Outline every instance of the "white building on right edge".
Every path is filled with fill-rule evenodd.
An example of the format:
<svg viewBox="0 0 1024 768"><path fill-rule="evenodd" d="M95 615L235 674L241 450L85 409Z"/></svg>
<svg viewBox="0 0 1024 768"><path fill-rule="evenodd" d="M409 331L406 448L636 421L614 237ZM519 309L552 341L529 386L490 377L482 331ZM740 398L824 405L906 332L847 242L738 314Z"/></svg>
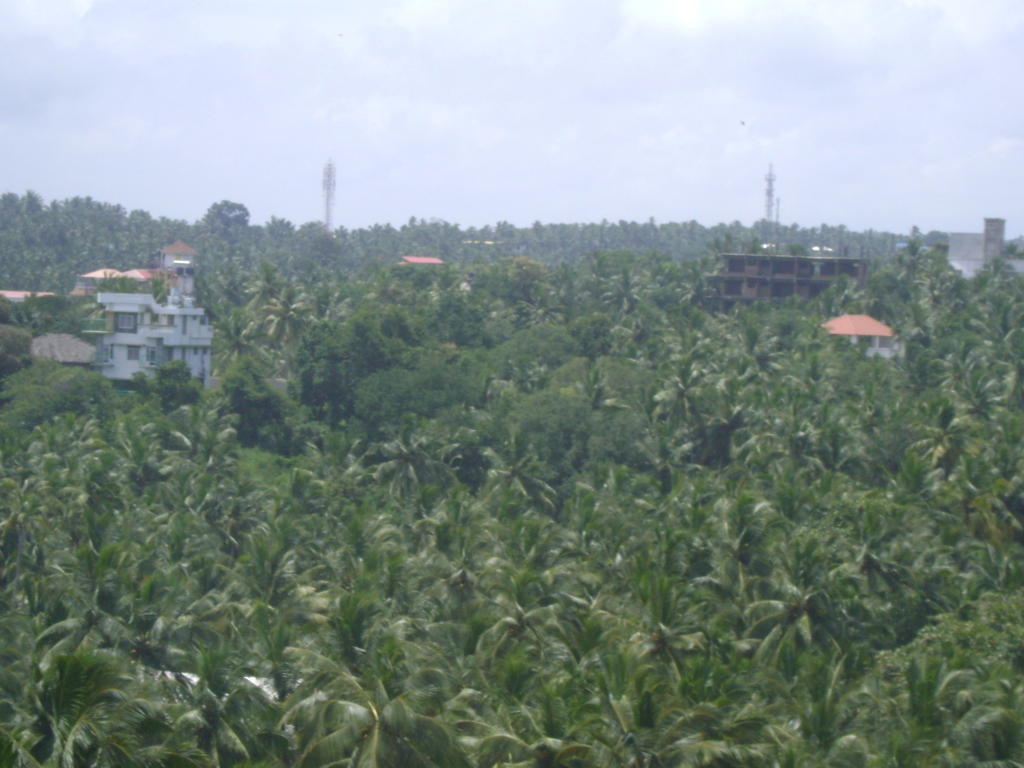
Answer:
<svg viewBox="0 0 1024 768"><path fill-rule="evenodd" d="M1004 256L1005 252L1005 220L1000 218L985 218L984 223L984 231L980 233L950 233L948 258L950 265L962 275L968 278L976 276L987 264ZM1004 262L1016 273L1024 275L1024 260L1015 259Z"/></svg>

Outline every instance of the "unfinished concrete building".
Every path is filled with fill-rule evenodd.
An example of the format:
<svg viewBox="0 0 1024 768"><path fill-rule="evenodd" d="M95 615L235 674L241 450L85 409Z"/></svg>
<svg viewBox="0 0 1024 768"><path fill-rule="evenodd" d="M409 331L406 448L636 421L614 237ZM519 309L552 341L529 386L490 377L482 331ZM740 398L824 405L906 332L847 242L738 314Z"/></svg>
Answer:
<svg viewBox="0 0 1024 768"><path fill-rule="evenodd" d="M864 259L829 256L762 254L723 254L721 258L722 266L719 272L708 277L717 291L719 308L727 309L738 303L766 300L780 300L792 297L808 299L816 297L837 280L844 278L864 285L867 274L867 263Z"/></svg>

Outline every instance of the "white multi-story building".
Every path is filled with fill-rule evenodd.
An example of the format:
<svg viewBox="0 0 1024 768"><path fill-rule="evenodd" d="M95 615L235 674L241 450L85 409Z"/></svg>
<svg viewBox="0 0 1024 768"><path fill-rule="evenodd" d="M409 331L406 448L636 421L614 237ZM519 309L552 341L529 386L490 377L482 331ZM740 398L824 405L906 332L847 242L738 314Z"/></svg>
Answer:
<svg viewBox="0 0 1024 768"><path fill-rule="evenodd" d="M191 296L180 296L175 292L168 304L160 304L148 293L100 293L95 298L104 308L104 315L86 329L101 335L96 348L96 366L103 375L116 380L129 380L140 371L150 376L159 365L175 360L183 361L195 377L201 379L205 387L209 385L212 362L211 349L213 329L204 309L195 305Z"/></svg>

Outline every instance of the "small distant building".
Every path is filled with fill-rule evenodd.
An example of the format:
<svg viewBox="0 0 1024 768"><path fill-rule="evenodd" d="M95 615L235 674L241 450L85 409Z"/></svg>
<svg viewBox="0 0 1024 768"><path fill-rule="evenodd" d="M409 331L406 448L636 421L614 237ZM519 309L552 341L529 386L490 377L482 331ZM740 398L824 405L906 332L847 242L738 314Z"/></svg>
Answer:
<svg viewBox="0 0 1024 768"><path fill-rule="evenodd" d="M403 256L400 263L405 264L419 264L428 265L445 264L442 259L435 257Z"/></svg>
<svg viewBox="0 0 1024 768"><path fill-rule="evenodd" d="M867 263L863 259L818 255L746 254L722 254L720 270L707 278L718 295L718 305L725 310L739 303L768 300L779 300L791 297L815 298L839 278L847 278L864 285L867 274Z"/></svg>
<svg viewBox="0 0 1024 768"><path fill-rule="evenodd" d="M963 276L969 278L974 277L989 263L1004 256L1005 250L1005 220L1000 218L985 218L984 223L984 231L980 233L949 233L948 263ZM1007 260L1006 264L1017 274L1024 274L1024 260Z"/></svg>
<svg viewBox="0 0 1024 768"><path fill-rule="evenodd" d="M62 333L47 333L32 339L30 351L33 357L47 358L66 365L90 366L94 364L96 351L94 346L70 334Z"/></svg>
<svg viewBox="0 0 1024 768"><path fill-rule="evenodd" d="M102 374L114 380L130 380L138 371L150 375L162 364L176 360L184 362L194 376L202 380L205 386L209 386L212 363L212 327L204 309L195 305L190 297L179 297L167 304L160 304L148 293L101 293L95 297L104 308L103 316L86 325L83 332L99 335L95 350L95 365Z"/></svg>
<svg viewBox="0 0 1024 768"><path fill-rule="evenodd" d="M149 262L149 267L168 279L170 287L183 295L193 295L197 252L180 240L173 243L159 250Z"/></svg>
<svg viewBox="0 0 1024 768"><path fill-rule="evenodd" d="M869 316L861 314L848 314L831 319L822 325L830 334L848 337L852 343L866 342L866 355L890 358L901 354L901 348L893 329Z"/></svg>
<svg viewBox="0 0 1024 768"><path fill-rule="evenodd" d="M110 268L101 268L78 276L76 283L71 293L72 296L93 296L96 292L100 281L122 277L123 275L119 270Z"/></svg>
<svg viewBox="0 0 1024 768"><path fill-rule="evenodd" d="M134 281L139 292L150 290L154 280L160 278L166 280L168 289L182 295L193 295L197 252L189 246L179 240L156 252L149 260L147 267L121 271L110 268L101 268L79 276L70 295L81 296L93 296L97 291L101 280L124 278Z"/></svg>
<svg viewBox="0 0 1024 768"><path fill-rule="evenodd" d="M50 296L55 295L51 292L43 292L12 290L0 290L0 296L13 303L20 303L24 301L28 298L40 296Z"/></svg>

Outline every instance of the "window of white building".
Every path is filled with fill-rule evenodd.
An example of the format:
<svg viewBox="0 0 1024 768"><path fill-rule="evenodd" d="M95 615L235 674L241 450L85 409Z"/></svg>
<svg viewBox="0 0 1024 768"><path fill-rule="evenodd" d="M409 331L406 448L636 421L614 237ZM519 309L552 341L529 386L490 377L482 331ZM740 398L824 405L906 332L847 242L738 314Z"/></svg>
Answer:
<svg viewBox="0 0 1024 768"><path fill-rule="evenodd" d="M136 313L129 313L119 312L115 314L115 330L119 332L131 333L135 333L137 329L137 324L138 318Z"/></svg>

